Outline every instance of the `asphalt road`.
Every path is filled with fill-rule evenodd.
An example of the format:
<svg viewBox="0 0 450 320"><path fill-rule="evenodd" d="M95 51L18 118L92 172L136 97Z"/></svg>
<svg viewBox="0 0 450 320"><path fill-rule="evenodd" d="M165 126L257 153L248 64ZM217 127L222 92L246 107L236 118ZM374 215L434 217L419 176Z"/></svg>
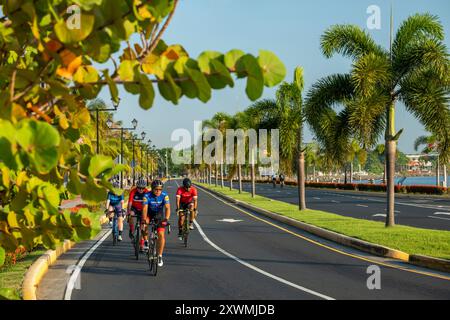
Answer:
<svg viewBox="0 0 450 320"><path fill-rule="evenodd" d="M423 273L423 269L404 270L405 265L370 256L361 252L332 245L325 241L315 242L313 237L305 235L299 230L279 225L231 206L204 191L199 191L199 214L197 228L191 234L188 248L184 248L176 236L176 227L168 237L164 257L164 266L160 268L156 277L150 276L147 263L144 258L136 261L133 256L133 250L126 234L124 242L113 248L111 235L91 249L91 254L82 267L80 275L80 289L75 289L69 294L71 299L148 299L165 300L169 299L196 300L273 299L277 300L318 299L450 299L450 275L428 275ZM369 277L368 268L375 265L380 268L380 289L370 290L367 285ZM171 180L166 186L174 210L176 182ZM171 215L171 225L176 226L176 213ZM52 277L53 266L44 278Z"/></svg>
<svg viewBox="0 0 450 320"><path fill-rule="evenodd" d="M338 214L350 217L384 222L386 217L386 199L385 194L379 193L372 194L344 191L337 191L306 188L306 204L309 209L321 210ZM444 198L428 197L425 195L396 196L395 216L396 224L404 225L428 229L445 230L450 230L450 198ZM298 205L298 194L296 186L285 186L282 189L278 183L275 189L271 184L258 183L256 186L256 193L262 196L281 201ZM251 183L243 183L243 191L251 192ZM238 189L238 184L234 181L233 188ZM225 187L229 187L229 182L224 182Z"/></svg>

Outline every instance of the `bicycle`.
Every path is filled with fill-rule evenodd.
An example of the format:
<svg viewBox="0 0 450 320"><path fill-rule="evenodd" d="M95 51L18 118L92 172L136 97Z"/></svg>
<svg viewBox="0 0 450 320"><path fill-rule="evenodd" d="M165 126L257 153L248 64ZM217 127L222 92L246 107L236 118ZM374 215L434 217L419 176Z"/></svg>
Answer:
<svg viewBox="0 0 450 320"><path fill-rule="evenodd" d="M136 215L131 215L128 217L132 218L136 218L136 222L134 225L133 240L132 242L134 250L136 260L139 260L140 244L140 236L141 222L142 216L139 214L134 214Z"/></svg>
<svg viewBox="0 0 450 320"><path fill-rule="evenodd" d="M112 223L112 230L113 246L116 246L118 239L119 232L118 231L118 217L115 212L115 210L113 211L109 211L107 208L105 211L105 215L106 213L108 217L112 214L113 214ZM122 211L123 213L123 210Z"/></svg>
<svg viewBox="0 0 450 320"><path fill-rule="evenodd" d="M157 227L158 223L157 223L156 219L151 219L150 223L148 224L149 228L148 227L149 237L149 248L147 252L147 258L150 270L151 275L155 276L157 275L158 263L158 257L157 246L158 234ZM168 229L168 233L169 235L171 231L170 227L170 223L167 223Z"/></svg>
<svg viewBox="0 0 450 320"><path fill-rule="evenodd" d="M191 213L189 209L187 207L186 209L182 209L178 210L178 214L182 214L185 216L183 225L182 226L182 236L183 242L185 247L187 247L189 233L190 231L189 227L190 215Z"/></svg>

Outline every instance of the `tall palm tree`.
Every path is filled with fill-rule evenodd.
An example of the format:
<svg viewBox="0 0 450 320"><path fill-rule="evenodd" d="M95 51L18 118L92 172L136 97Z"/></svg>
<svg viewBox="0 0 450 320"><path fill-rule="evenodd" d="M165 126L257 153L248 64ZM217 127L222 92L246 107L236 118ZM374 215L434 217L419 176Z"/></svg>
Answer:
<svg viewBox="0 0 450 320"><path fill-rule="evenodd" d="M306 210L305 183L305 150L302 145L303 141L303 110L302 91L304 86L303 69L298 66L294 72L294 80L291 84L285 82L281 84L277 92L277 103L280 109L280 145L281 155L291 163L296 153L297 155L297 179L299 202L299 210Z"/></svg>
<svg viewBox="0 0 450 320"><path fill-rule="evenodd" d="M374 145L384 130L385 134L387 184L387 209L386 226L394 226L394 180L396 143L402 131L395 131L395 106L398 101L404 102L407 111L411 112L429 131L436 133L442 138L442 149L450 150L450 129L449 86L450 82L448 50L444 43L444 33L443 28L437 17L429 14L415 14L404 21L392 40L388 51L375 43L368 33L353 25L334 25L322 35L321 46L324 55L329 59L335 52L351 58L353 63L350 73L332 75L318 81L308 94L308 119L320 142L331 147L338 158L340 144L337 140L333 143L324 141L338 130L345 136L354 136L361 142L363 148ZM343 105L343 110L337 114L333 108L338 104Z"/></svg>

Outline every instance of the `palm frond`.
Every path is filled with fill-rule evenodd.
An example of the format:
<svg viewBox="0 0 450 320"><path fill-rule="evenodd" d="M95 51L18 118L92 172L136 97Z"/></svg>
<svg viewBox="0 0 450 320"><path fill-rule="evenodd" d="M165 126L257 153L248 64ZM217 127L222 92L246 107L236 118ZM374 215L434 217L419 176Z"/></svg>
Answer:
<svg viewBox="0 0 450 320"><path fill-rule="evenodd" d="M321 38L321 48L324 55L329 58L336 53L342 54L342 55L353 59L357 59L367 54L372 53L383 56L386 55L386 51L376 44L368 33L364 31L359 27L355 25L334 25L325 31Z"/></svg>

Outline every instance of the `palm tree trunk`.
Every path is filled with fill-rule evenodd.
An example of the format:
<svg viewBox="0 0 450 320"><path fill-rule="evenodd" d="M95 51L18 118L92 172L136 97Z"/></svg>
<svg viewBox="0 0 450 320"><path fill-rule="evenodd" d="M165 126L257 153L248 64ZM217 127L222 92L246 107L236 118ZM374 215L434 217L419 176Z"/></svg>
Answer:
<svg viewBox="0 0 450 320"><path fill-rule="evenodd" d="M238 171L239 187L239 193L242 193L242 168L241 164L238 164Z"/></svg>
<svg viewBox="0 0 450 320"><path fill-rule="evenodd" d="M297 182L298 186L299 204L299 209L302 210L306 210L305 191L305 178L304 165L305 161L304 156L304 152L300 152L299 156L298 167L298 173L297 177L298 181Z"/></svg>
<svg viewBox="0 0 450 320"><path fill-rule="evenodd" d="M388 201L386 222L386 226L394 226L395 224L394 210L395 202L395 165L396 145L396 141L392 140L386 141L386 151L387 149L386 155L387 173L386 171L387 177L387 189Z"/></svg>
<svg viewBox="0 0 450 320"><path fill-rule="evenodd" d="M230 192L233 188L233 175L230 175Z"/></svg>
<svg viewBox="0 0 450 320"><path fill-rule="evenodd" d="M224 186L224 170L223 163L221 163L220 166L221 183L221 185L222 189Z"/></svg>
<svg viewBox="0 0 450 320"><path fill-rule="evenodd" d="M215 166L215 185L217 188L218 184L218 165L216 161Z"/></svg>
<svg viewBox="0 0 450 320"><path fill-rule="evenodd" d="M385 159L386 168L385 172L387 180L387 201L386 224L385 222L386 227L390 227L395 226L394 205L395 207L395 168L396 146L396 141L394 140L395 132L395 103L393 102L388 106L387 113L387 121L386 132L385 153L386 161Z"/></svg>
<svg viewBox="0 0 450 320"><path fill-rule="evenodd" d="M255 187L256 187L255 182L255 167L253 162L251 165L251 176L252 192L252 197L255 197L256 192Z"/></svg>
<svg viewBox="0 0 450 320"><path fill-rule="evenodd" d="M212 183L212 166L213 165L209 164L209 172L208 179L210 186Z"/></svg>
<svg viewBox="0 0 450 320"><path fill-rule="evenodd" d="M447 177L448 179L447 174L447 166L445 163L443 166L443 174L444 176L443 187L447 188L448 184Z"/></svg>
<svg viewBox="0 0 450 320"><path fill-rule="evenodd" d="M436 171L436 186L440 187L440 162L439 155L437 156Z"/></svg>
<svg viewBox="0 0 450 320"><path fill-rule="evenodd" d="M345 164L344 167L344 184L347 184L347 164Z"/></svg>
<svg viewBox="0 0 450 320"><path fill-rule="evenodd" d="M350 165L350 183L353 183L353 162L351 162Z"/></svg>

